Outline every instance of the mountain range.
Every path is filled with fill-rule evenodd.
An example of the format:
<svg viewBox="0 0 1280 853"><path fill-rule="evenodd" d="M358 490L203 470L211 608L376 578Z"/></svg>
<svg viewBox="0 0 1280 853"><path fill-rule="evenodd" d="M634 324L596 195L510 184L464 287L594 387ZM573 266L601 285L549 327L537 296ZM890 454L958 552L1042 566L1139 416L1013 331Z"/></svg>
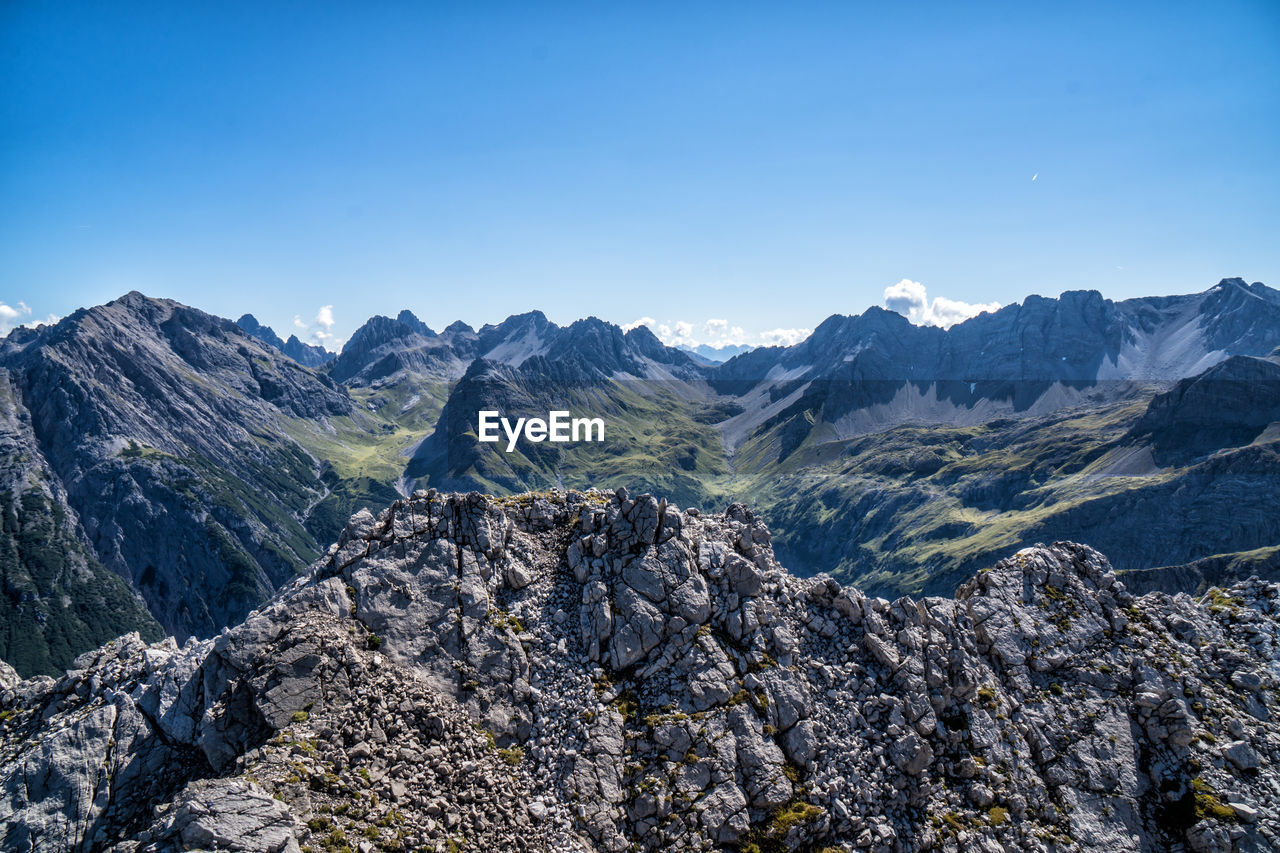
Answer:
<svg viewBox="0 0 1280 853"><path fill-rule="evenodd" d="M4 458L0 655L24 674L61 672L78 653L122 632L206 638L235 623L315 560L361 507L376 511L420 488L512 494L534 489L631 488L693 507L750 501L769 522L778 556L801 575L825 571L872 594L950 593L975 571L1034 542L1071 539L1102 548L1135 589L1196 590L1253 574L1274 575L1280 563L1279 483L1280 291L1227 278L1201 294L1110 301L1089 290L1028 299L946 329L920 327L883 308L828 319L794 347L760 347L718 364L664 344L644 326L627 331L592 317L561 327L535 311L476 329L457 321L436 332L410 311L366 321L336 355L276 334L247 314L234 323L174 302L133 293L36 329L18 328L0 343L0 452ZM606 419L606 441L575 446L521 443L513 454L475 440L476 414L481 407L529 417L558 407Z"/></svg>

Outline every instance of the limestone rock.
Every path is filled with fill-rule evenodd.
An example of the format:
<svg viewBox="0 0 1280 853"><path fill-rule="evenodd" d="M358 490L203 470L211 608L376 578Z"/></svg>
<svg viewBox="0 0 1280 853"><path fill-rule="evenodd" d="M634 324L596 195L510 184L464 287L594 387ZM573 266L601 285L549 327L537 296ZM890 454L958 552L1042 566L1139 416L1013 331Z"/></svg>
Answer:
<svg viewBox="0 0 1280 853"><path fill-rule="evenodd" d="M149 643L131 634L77 658L63 677L22 680L0 667L0 813L4 849L171 850L448 849L464 840L478 849L526 851L774 849L1049 851L1068 838L1077 850L1144 852L1159 849L1262 851L1280 838L1280 720L1274 688L1280 637L1280 587L1254 580L1204 597L1128 594L1098 552L1068 542L1025 549L961 586L954 599L875 599L825 579L800 580L775 563L765 527L740 504L719 515L679 512L649 497L591 491L501 499L420 492L378 514L358 513L322 559L239 625L207 641Z"/></svg>

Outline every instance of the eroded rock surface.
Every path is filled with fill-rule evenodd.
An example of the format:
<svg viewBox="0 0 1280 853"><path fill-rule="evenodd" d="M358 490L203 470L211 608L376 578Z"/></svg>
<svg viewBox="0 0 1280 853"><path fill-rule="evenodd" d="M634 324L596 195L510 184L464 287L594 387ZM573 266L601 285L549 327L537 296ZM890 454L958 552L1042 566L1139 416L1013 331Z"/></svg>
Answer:
<svg viewBox="0 0 1280 853"><path fill-rule="evenodd" d="M1280 843L1280 724L1276 724L1280 587L1251 581L1204 597L1129 596L1098 552L1068 543L1029 548L979 574L950 599L871 599L826 577L796 579L775 562L767 529L740 504L715 517L624 492L546 493L505 499L421 492L376 516L362 511L314 568L237 627L205 642L147 644L128 636L80 658L64 678L21 681L0 671L0 809L5 849L504 850L1093 850L1267 850Z"/></svg>

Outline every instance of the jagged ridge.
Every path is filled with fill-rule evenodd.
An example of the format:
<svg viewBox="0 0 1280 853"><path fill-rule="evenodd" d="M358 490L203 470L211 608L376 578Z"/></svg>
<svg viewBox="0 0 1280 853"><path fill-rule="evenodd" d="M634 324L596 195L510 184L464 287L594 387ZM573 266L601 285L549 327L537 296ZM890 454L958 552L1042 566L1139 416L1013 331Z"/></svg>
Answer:
<svg viewBox="0 0 1280 853"><path fill-rule="evenodd" d="M3 680L3 846L22 851L37 843L100 849L331 849L363 839L362 849L437 849L467 841L480 849L796 849L812 844L863 850L1155 850L1182 843L1196 850L1264 850L1277 841L1275 646L1280 635L1280 588L1254 581L1205 597L1129 596L1097 552L1068 542L1025 550L962 585L955 599L870 599L825 577L800 580L776 565L768 531L740 504L717 517L682 510L647 495L551 492L505 499L421 492L378 515L360 512L318 564L240 626L210 641L146 646L134 636L84 656L63 679Z"/></svg>

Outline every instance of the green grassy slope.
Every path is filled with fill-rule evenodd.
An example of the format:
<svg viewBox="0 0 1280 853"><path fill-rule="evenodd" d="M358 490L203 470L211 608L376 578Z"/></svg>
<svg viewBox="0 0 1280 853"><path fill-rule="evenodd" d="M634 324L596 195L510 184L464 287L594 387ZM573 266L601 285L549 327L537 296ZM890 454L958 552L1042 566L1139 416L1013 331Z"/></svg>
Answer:
<svg viewBox="0 0 1280 853"><path fill-rule="evenodd" d="M721 500L730 475L719 433L702 417L703 402L687 399L659 385L606 381L588 386L554 388L539 386L520 388L500 410L509 418L546 417L548 410L566 408L576 416L602 417L606 424L604 441L570 443L530 442L522 438L513 452L506 452L506 442L480 443L474 414L484 405L476 401L453 409L442 429L430 438L434 445L425 449L435 455L411 469L419 487L472 488L500 495L545 488L623 488L660 494L681 505L709 505Z"/></svg>
<svg viewBox="0 0 1280 853"><path fill-rule="evenodd" d="M1146 446L1127 434L1146 409L1145 399L1067 410L1046 417L995 421L976 427L902 427L841 442L808 439L785 460L754 473L747 491L758 502L775 532L775 543L783 562L806 571L825 571L881 594L945 592L983 566L1033 542L1070 538L1100 547L1121 568L1145 568L1208 556L1224 541L1259 547L1280 542L1280 522L1269 521L1267 506L1279 499L1280 445L1268 436L1245 447L1222 448L1177 466L1156 467ZM765 434L752 439L757 445L772 438Z"/></svg>

